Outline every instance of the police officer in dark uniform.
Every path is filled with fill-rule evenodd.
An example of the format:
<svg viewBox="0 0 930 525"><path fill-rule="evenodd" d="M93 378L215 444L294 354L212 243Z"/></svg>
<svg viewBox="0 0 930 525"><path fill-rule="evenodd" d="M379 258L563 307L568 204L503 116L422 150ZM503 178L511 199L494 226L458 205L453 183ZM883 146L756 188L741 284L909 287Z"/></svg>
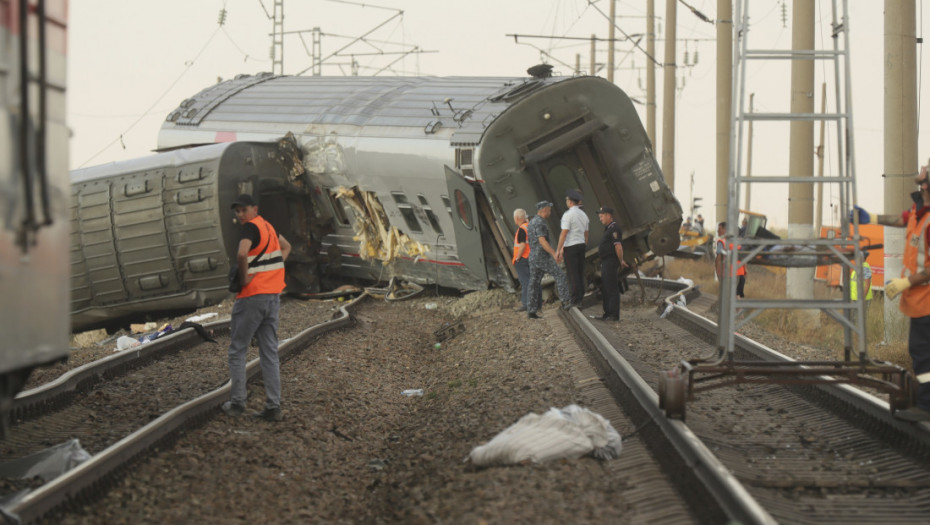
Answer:
<svg viewBox="0 0 930 525"><path fill-rule="evenodd" d="M559 297L563 304L563 308L568 309L571 305L570 290L568 278L556 262L556 250L549 242L549 230L546 221L551 213L552 203L544 200L537 203L537 215L529 222L527 235L530 248L529 264L530 268L530 276L528 294L527 314L529 319L541 319L537 313L540 309L542 304L542 295L541 280L546 272L554 278Z"/></svg>
<svg viewBox="0 0 930 525"><path fill-rule="evenodd" d="M628 267L627 263L623 261L622 232L613 217L614 209L607 207L602 207L597 212L600 221L606 227L598 249L601 266L601 289L604 314L593 319L618 321L620 310L620 297L618 277L618 272L621 267Z"/></svg>

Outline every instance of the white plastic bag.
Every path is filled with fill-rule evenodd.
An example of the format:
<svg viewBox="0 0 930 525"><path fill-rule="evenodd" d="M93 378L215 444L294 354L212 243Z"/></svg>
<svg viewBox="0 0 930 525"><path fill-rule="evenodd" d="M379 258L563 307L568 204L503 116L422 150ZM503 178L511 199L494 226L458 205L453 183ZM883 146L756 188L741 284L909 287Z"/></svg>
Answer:
<svg viewBox="0 0 930 525"><path fill-rule="evenodd" d="M137 346L141 344L137 339L127 336L120 336L117 340L117 346L116 351L120 351L128 349Z"/></svg>
<svg viewBox="0 0 930 525"><path fill-rule="evenodd" d="M533 413L528 414L500 433L487 443L473 449L469 455L470 461L480 466L513 464L528 460L538 464L555 459L573 459L589 454L604 460L618 457L622 449L621 437L605 418L587 409L574 405L570 405L562 409L553 408L541 415Z"/></svg>

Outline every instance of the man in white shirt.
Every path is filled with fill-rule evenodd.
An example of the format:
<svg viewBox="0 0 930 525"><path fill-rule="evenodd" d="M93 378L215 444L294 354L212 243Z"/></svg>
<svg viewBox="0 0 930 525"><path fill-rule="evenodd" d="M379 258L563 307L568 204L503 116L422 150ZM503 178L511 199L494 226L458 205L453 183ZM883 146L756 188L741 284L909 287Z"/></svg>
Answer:
<svg viewBox="0 0 930 525"><path fill-rule="evenodd" d="M568 190L566 197L566 203L568 209L561 218L561 231L556 254L557 263L564 260L571 291L571 306L581 306L585 288L584 277L584 261L589 228L589 219L581 207L582 195L579 190Z"/></svg>

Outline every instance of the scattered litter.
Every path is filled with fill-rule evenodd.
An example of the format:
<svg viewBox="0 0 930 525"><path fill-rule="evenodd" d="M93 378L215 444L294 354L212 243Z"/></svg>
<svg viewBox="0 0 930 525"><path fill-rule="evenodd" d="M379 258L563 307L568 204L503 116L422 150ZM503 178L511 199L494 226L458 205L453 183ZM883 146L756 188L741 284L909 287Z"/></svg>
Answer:
<svg viewBox="0 0 930 525"><path fill-rule="evenodd" d="M148 343L166 335L174 331L173 327L169 324L164 324L158 331L150 333L138 338L134 338L129 336L119 336L117 340L117 345L115 351L122 351L139 345Z"/></svg>
<svg viewBox="0 0 930 525"><path fill-rule="evenodd" d="M401 395L411 397L419 397L424 395L424 393L423 389L408 389L401 392Z"/></svg>
<svg viewBox="0 0 930 525"><path fill-rule="evenodd" d="M138 340L142 343L148 343L173 331L173 327L169 324L164 324L158 331L144 336Z"/></svg>
<svg viewBox="0 0 930 525"><path fill-rule="evenodd" d="M137 346L141 344L137 339L127 336L121 336L117 339L116 350L114 351L121 351Z"/></svg>
<svg viewBox="0 0 930 525"><path fill-rule="evenodd" d="M606 460L618 457L622 450L621 437L607 420L598 414L573 404L561 409L553 408L541 415L529 413L485 444L474 448L468 456L474 464L482 466L516 464L527 460L537 463L558 459L573 459L589 454L599 459Z"/></svg>
<svg viewBox="0 0 930 525"><path fill-rule="evenodd" d="M441 348L441 343L438 343L438 342L434 344L433 348L436 350L440 350Z"/></svg>
<svg viewBox="0 0 930 525"><path fill-rule="evenodd" d="M146 323L136 323L130 324L130 329L131 333L142 333L155 330L157 326L155 322L148 322Z"/></svg>
<svg viewBox="0 0 930 525"><path fill-rule="evenodd" d="M437 342L445 341L452 338L465 331L465 326L462 320L450 323L444 323L444 326L434 332Z"/></svg>
<svg viewBox="0 0 930 525"><path fill-rule="evenodd" d="M383 470L387 466L387 462L388 461L376 458L368 462L368 466L370 470L375 471L379 471Z"/></svg>
<svg viewBox="0 0 930 525"><path fill-rule="evenodd" d="M438 306L436 303L426 303L424 307L428 310L436 310Z"/></svg>
<svg viewBox="0 0 930 525"><path fill-rule="evenodd" d="M92 456L81 447L77 438L27 456L0 464L0 477L11 479L29 479L38 477L47 482L89 460Z"/></svg>
<svg viewBox="0 0 930 525"><path fill-rule="evenodd" d="M669 313L674 309L674 305L673 304L669 304L660 316L662 319L666 318Z"/></svg>
<svg viewBox="0 0 930 525"><path fill-rule="evenodd" d="M212 333L207 331L203 326L197 323L189 321L185 321L178 327L178 331L183 330L187 328L193 328L198 335L205 340L211 342L216 343L217 341L211 337Z"/></svg>
<svg viewBox="0 0 930 525"><path fill-rule="evenodd" d="M218 316L219 313L211 312L207 313L190 317L190 318L185 319L185 322L200 323L205 320Z"/></svg>

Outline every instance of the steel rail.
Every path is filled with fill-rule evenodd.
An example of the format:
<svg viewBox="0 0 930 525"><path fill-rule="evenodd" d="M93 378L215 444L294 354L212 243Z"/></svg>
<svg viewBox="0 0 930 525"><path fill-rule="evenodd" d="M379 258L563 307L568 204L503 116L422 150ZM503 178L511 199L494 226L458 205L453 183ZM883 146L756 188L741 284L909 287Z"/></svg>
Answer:
<svg viewBox="0 0 930 525"><path fill-rule="evenodd" d="M74 502L78 502L106 485L107 478L115 475L128 464L159 444L172 442L183 431L208 419L228 397L231 386L228 381L222 387L172 409L137 431L95 455L91 459L26 495L5 509L6 513L18 519L20 523L33 523ZM333 319L306 329L295 336L280 344L278 350L281 362L298 353L311 341L325 333L350 325L354 321L350 311L369 295L364 293L353 301L339 308L339 314L335 314ZM260 374L260 362L257 357L248 363L246 369L246 377L248 382Z"/></svg>
<svg viewBox="0 0 930 525"><path fill-rule="evenodd" d="M889 408L888 402L857 388L844 384L837 384L828 376L822 376L823 384L783 385L794 388L806 388L819 399L831 405L834 410L851 418L860 420L860 424L868 428L893 429L893 432L883 434L883 438L894 444L925 457L930 457L930 423L924 422L916 424L900 420L894 417ZM689 291L687 287L679 292L665 299L664 314L667 318L698 336L714 344L720 325L692 311L685 305L680 304L678 298ZM735 333L736 348L764 361L776 363L790 363L796 360L758 342ZM644 279L646 286L659 286L659 279Z"/></svg>
<svg viewBox="0 0 930 525"><path fill-rule="evenodd" d="M11 411L11 419L23 419L40 415L67 402L76 394L88 391L96 384L108 377L113 377L121 372L137 368L143 364L158 357L179 351L201 341L200 337L192 326L169 334L148 343L119 352L68 371L54 380L31 389L21 392L14 398ZM228 330L229 318L202 325L205 329L217 332Z"/></svg>
<svg viewBox="0 0 930 525"><path fill-rule="evenodd" d="M649 420L655 423L664 438L677 453L679 466L678 470L682 470L708 491L718 509L728 520L743 523L773 524L777 523L771 515L762 508L743 486L687 426L683 421L667 419L658 405L658 395L635 371L635 370L577 308L568 312L559 312L582 339L585 345L598 353L620 381L605 381L617 400L633 397L645 412ZM681 288L682 284L668 281L654 280L664 286L673 286ZM706 507L709 502L705 501L703 512L708 512Z"/></svg>

